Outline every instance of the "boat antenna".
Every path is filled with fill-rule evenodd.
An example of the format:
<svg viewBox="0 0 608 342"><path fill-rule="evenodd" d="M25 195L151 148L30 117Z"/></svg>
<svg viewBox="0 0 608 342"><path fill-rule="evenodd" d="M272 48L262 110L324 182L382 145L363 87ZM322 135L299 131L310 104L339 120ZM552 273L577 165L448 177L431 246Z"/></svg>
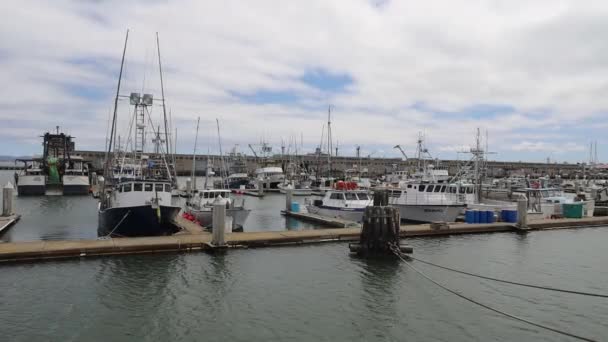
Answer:
<svg viewBox="0 0 608 342"><path fill-rule="evenodd" d="M158 57L159 68L161 88L162 105L163 111L163 116L165 133L166 137L165 141L166 145L166 152L171 154L169 147L168 125L165 101L164 89L163 76L161 58L160 52L159 37L158 32L156 32L157 49ZM174 166L174 173L176 172Z"/></svg>
<svg viewBox="0 0 608 342"><path fill-rule="evenodd" d="M105 159L104 176L107 178L109 175L109 168L112 150L112 143L114 139L116 125L117 115L117 108L123 70L126 51L127 45L128 40L129 30L127 29L122 55L118 81L116 94L114 104L114 109L112 119L112 125L109 142L107 148Z"/></svg>
<svg viewBox="0 0 608 342"><path fill-rule="evenodd" d="M193 154L192 175L192 190L193 192L195 188L196 190L196 152L197 144L199 129L200 119L200 115L197 120L196 132L195 139Z"/></svg>

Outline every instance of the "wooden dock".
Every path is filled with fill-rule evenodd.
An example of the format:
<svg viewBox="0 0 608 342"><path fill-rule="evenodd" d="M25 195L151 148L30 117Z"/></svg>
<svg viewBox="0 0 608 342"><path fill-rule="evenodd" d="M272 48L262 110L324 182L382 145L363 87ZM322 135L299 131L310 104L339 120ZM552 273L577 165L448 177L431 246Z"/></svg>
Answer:
<svg viewBox="0 0 608 342"><path fill-rule="evenodd" d="M21 216L13 214L14 215L4 216L0 216L0 234L4 233L6 229L7 230L19 220Z"/></svg>
<svg viewBox="0 0 608 342"><path fill-rule="evenodd" d="M19 242L11 243L0 243L0 261L4 262L17 261L26 261L94 256L168 252L186 252L212 249L211 243L211 234L206 232L199 232L194 234L182 233L171 236L153 237L101 239L93 240L49 241ZM228 247L265 247L300 244L348 241L358 240L362 229L356 228L335 228L293 231L227 233L225 240ZM433 229L430 224L401 226L400 237L444 236L455 234L473 234L515 231L515 227L508 223L495 223L491 224L450 224L440 229ZM530 230L567 229L595 226L608 226L608 217L592 217L594 218L543 220L529 223Z"/></svg>

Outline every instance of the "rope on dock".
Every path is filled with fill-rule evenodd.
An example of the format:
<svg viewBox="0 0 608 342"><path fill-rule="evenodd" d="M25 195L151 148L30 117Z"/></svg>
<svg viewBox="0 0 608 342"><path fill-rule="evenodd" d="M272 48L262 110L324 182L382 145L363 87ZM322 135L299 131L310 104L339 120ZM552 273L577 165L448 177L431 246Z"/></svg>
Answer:
<svg viewBox="0 0 608 342"><path fill-rule="evenodd" d="M428 276L423 272L419 270L409 263L402 255L398 249L393 246L392 250L395 255L403 261L406 266L410 268L423 277L437 286L465 300L489 310L499 314L524 323L541 328L579 340L592 342L596 342L596 340L577 335L541 324L526 319L503 311L477 301L445 286Z"/></svg>
<svg viewBox="0 0 608 342"><path fill-rule="evenodd" d="M599 297L604 298L608 298L608 295L596 293L587 292L571 290L557 288L539 285L529 284L522 283L508 280L490 277L468 272L445 266L440 265L414 257L408 256L410 258L416 261L439 268L454 272L479 278L504 283L520 286L540 289L559 292L568 293L587 296Z"/></svg>

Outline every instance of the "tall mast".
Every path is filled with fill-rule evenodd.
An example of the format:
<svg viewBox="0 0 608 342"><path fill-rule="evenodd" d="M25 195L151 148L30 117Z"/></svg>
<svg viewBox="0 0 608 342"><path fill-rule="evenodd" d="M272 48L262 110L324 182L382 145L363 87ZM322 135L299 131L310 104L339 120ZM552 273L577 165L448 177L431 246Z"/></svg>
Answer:
<svg viewBox="0 0 608 342"><path fill-rule="evenodd" d="M119 96L125 56L128 38L129 30L127 30L124 44L122 56L118 82L114 105L114 109L112 119L112 125L108 147L105 159L104 175L106 178L109 176L109 172L111 160L112 146L116 129L117 113L117 105Z"/></svg>
<svg viewBox="0 0 608 342"><path fill-rule="evenodd" d="M165 102L164 89L163 76L161 59L159 41L159 36L157 31L156 34L157 46L158 58L161 88L162 106L163 110L163 114L165 133L166 137L165 141L166 145L166 152L167 154L171 153L169 147L168 126L166 109ZM174 167L175 170L175 164Z"/></svg>
<svg viewBox="0 0 608 342"><path fill-rule="evenodd" d="M195 190L196 188L196 152L198 136L199 131L200 117L198 117L197 121L196 132L194 148L193 153L192 175L192 189Z"/></svg>
<svg viewBox="0 0 608 342"><path fill-rule="evenodd" d="M331 169L332 171L331 164L332 145L331 122L331 105L329 105L328 108L328 137L327 135L328 141L328 178L330 178L330 186L331 184Z"/></svg>
<svg viewBox="0 0 608 342"><path fill-rule="evenodd" d="M222 188L224 188L224 177L223 173L225 168L223 155L222 150L221 139L220 132L219 119L216 118L217 130L218 134L218 138L220 157L220 176L222 184Z"/></svg>

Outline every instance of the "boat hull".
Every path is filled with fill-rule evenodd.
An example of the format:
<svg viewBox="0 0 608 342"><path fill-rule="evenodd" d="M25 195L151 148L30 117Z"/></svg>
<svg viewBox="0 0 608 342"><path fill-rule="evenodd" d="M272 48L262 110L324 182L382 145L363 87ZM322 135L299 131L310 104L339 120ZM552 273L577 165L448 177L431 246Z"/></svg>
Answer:
<svg viewBox="0 0 608 342"><path fill-rule="evenodd" d="M46 191L46 186L44 185L18 185L17 187L18 195L21 196L41 196L45 195Z"/></svg>
<svg viewBox="0 0 608 342"><path fill-rule="evenodd" d="M173 223L180 210L180 207L170 206L160 206L160 218L159 220L158 209L154 209L151 205L144 205L142 206L109 208L104 210L100 210L98 216L98 236L113 236L124 237L145 236L156 236L169 235L178 231L178 228Z"/></svg>
<svg viewBox="0 0 608 342"><path fill-rule="evenodd" d="M24 176L20 176L16 179L17 187L17 191L19 196L32 196L45 195L46 191L45 177L41 175L26 175Z"/></svg>
<svg viewBox="0 0 608 342"><path fill-rule="evenodd" d="M399 209L400 215L402 221L417 222L454 222L458 216L467 205L462 204L442 205L412 205L394 204L393 206Z"/></svg>
<svg viewBox="0 0 608 342"><path fill-rule="evenodd" d="M89 193L90 187L89 180L87 176L63 176L63 195L85 195Z"/></svg>
<svg viewBox="0 0 608 342"><path fill-rule="evenodd" d="M365 208L338 208L323 206L308 205L307 208L308 212L314 214L327 217L336 218L349 221L358 222L362 222L364 212Z"/></svg>
<svg viewBox="0 0 608 342"><path fill-rule="evenodd" d="M251 210L246 209L242 208L236 208L232 209L226 209L226 216L232 217L233 227L234 231L238 230L242 230ZM188 211L195 216L196 220L204 227L212 227L213 222L212 215L213 217L212 208L206 208L202 210L198 210L192 209Z"/></svg>

